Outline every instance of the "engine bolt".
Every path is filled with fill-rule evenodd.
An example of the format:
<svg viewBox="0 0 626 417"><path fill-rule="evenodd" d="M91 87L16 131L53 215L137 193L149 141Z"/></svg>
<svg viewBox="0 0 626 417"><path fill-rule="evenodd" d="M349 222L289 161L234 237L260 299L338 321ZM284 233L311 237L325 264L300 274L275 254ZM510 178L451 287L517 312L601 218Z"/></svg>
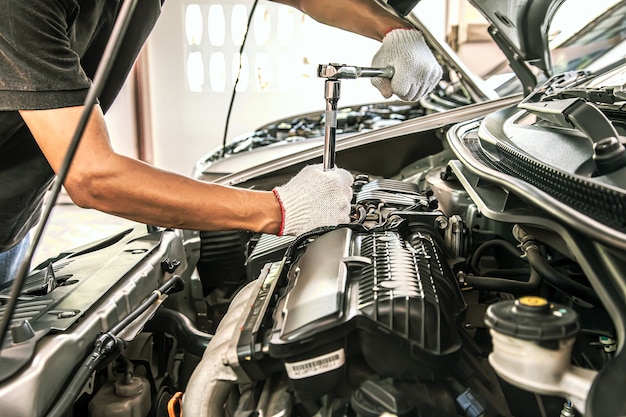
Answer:
<svg viewBox="0 0 626 417"><path fill-rule="evenodd" d="M576 417L575 413L574 408L569 402L563 403L563 407L560 414L560 417Z"/></svg>

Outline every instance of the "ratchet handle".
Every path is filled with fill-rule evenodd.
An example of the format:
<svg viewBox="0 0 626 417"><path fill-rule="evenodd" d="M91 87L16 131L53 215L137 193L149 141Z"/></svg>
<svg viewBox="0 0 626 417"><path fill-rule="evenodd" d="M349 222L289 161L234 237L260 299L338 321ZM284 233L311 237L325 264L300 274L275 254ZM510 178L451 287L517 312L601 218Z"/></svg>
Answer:
<svg viewBox="0 0 626 417"><path fill-rule="evenodd" d="M391 79L395 73L395 68L392 66L388 66L383 68L360 67L360 73L359 77L365 77L369 78L378 77Z"/></svg>
<svg viewBox="0 0 626 417"><path fill-rule="evenodd" d="M332 79L345 79L368 78L380 77L391 79L395 72L394 66L380 67L366 67L350 66L339 64L318 65L318 77Z"/></svg>

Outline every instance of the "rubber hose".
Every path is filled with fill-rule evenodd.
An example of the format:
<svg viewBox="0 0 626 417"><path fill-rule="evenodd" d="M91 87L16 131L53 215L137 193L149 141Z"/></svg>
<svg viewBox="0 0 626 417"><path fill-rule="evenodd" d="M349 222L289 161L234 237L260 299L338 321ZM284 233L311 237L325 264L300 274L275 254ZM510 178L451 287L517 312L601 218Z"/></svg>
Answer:
<svg viewBox="0 0 626 417"><path fill-rule="evenodd" d="M203 332L196 328L191 320L181 313L167 308L161 307L156 312L154 316L145 326L145 331L155 332L164 331L176 336L179 344L184 350L196 356L202 357L209 342L213 336L210 334Z"/></svg>
<svg viewBox="0 0 626 417"><path fill-rule="evenodd" d="M519 248L511 243L503 239L495 239L486 242L479 246L474 252L471 257L470 264L473 270L478 271L478 266L480 259L487 250L495 246L501 247L505 249L513 255L519 257L521 256L521 252Z"/></svg>
<svg viewBox="0 0 626 417"><path fill-rule="evenodd" d="M53 406L49 413L45 417L61 417L67 415L69 411L93 373L104 363L113 359L118 356L122 349L123 340L107 334L101 336L100 340L105 342L101 345L98 345L85 359L78 370L74 374L67 388L65 388L60 398Z"/></svg>
<svg viewBox="0 0 626 417"><path fill-rule="evenodd" d="M464 277L465 281L467 282L477 289L507 292L531 292L539 288L542 280L540 274L532 268L531 268L528 281L518 281L504 278L468 275Z"/></svg>
<svg viewBox="0 0 626 417"><path fill-rule="evenodd" d="M544 259L538 247L534 245L529 245L525 248L528 261L532 269L536 270L543 278L547 282L555 288L566 293L574 296L594 305L601 305L601 301L593 289L575 281L556 270Z"/></svg>

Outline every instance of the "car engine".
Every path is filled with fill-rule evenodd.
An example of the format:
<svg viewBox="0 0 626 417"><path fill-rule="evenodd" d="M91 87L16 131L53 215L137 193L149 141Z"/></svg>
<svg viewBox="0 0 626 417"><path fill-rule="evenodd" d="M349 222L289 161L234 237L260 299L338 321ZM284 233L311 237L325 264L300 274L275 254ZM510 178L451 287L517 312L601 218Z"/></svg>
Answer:
<svg viewBox="0 0 626 417"><path fill-rule="evenodd" d="M225 373L232 373L231 382L248 384L245 392L237 392L237 411L295 415L346 413L350 410L361 415L379 415L383 411L398 415L456 415L457 406L503 413L497 392L491 393L496 376L485 364L474 359L463 342L466 337L459 328L468 310L450 260L455 258L441 231L447 222L431 192L422 191L412 184L393 180L369 180L360 177L355 195L355 207L359 217L352 224L330 230L316 230L296 238L261 236L248 257L248 271L259 277L237 294L189 384L203 389L187 391L185 401L192 415L204 414L202 404L219 403L209 386L219 392L224 381L214 380ZM484 406L476 401L477 394L488 399Z"/></svg>

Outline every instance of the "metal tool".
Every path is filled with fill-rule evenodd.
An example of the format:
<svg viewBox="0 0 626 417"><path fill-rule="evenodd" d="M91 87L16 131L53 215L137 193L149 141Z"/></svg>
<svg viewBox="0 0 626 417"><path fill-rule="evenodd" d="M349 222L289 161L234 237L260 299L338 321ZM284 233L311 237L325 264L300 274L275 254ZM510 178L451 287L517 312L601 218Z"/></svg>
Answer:
<svg viewBox="0 0 626 417"><path fill-rule="evenodd" d="M380 77L387 78L392 78L395 71L393 67L377 68L349 66L341 64L318 65L318 77L325 78L324 96L326 101L325 120L325 138L323 160L323 164L324 170L329 170L334 168L335 164L335 150L337 123L337 105L340 95L340 79L350 79Z"/></svg>

